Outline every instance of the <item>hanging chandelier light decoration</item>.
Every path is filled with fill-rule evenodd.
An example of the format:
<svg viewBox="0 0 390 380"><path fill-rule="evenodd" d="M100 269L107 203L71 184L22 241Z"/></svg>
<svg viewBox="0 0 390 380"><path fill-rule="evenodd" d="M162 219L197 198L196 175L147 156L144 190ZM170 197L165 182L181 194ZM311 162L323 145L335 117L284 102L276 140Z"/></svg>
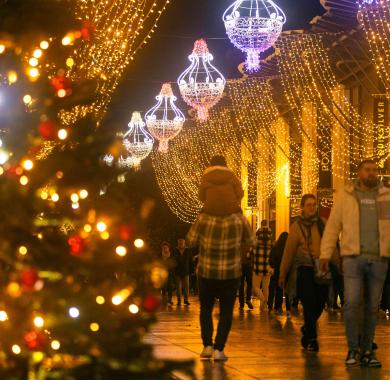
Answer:
<svg viewBox="0 0 390 380"><path fill-rule="evenodd" d="M260 68L260 53L264 52L273 46L280 35L283 27L286 21L286 17L282 9L275 4L272 0L237 0L224 12L223 19L228 36L233 45L247 54L246 64L245 65L248 72L257 72Z"/></svg>
<svg viewBox="0 0 390 380"><path fill-rule="evenodd" d="M129 124L129 129L124 136L123 141L124 146L130 155L131 156L121 160L126 162L126 166L132 166L136 168L140 166L142 160L148 157L151 152L153 148L154 140L153 138L145 128L145 124L139 112L133 112L131 120Z"/></svg>
<svg viewBox="0 0 390 380"><path fill-rule="evenodd" d="M195 42L193 51L189 58L191 65L179 76L178 83L181 94L185 102L196 110L199 120L207 120L208 116L208 110L217 104L221 98L226 85L226 81L224 77L211 63L214 57L210 53L205 39L200 39Z"/></svg>
<svg viewBox="0 0 390 380"><path fill-rule="evenodd" d="M154 107L147 112L145 118L148 129L154 138L159 141L159 151L163 153L167 153L169 148L169 141L176 137L181 131L185 121L185 117L175 104L177 99L174 95L170 83L164 83L162 87L160 94L156 97L157 103Z"/></svg>

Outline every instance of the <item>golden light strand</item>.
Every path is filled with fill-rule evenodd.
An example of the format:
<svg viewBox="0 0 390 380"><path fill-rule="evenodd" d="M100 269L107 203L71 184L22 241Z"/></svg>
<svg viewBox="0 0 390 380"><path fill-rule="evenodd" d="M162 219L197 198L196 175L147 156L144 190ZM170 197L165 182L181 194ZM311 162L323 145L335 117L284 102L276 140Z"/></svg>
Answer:
<svg viewBox="0 0 390 380"><path fill-rule="evenodd" d="M69 112L62 111L60 115L62 122L67 125L71 125L87 114L92 114L98 122L102 119L113 94L119 83L124 70L133 59L137 51L146 44L156 30L158 21L171 0L119 0L113 1L77 0L76 16L81 20L90 23L94 30L92 38L83 42L82 46L75 50L73 59L76 63L70 73L71 79L97 79L97 85L96 96L92 104L87 106L77 106Z"/></svg>
<svg viewBox="0 0 390 380"><path fill-rule="evenodd" d="M317 142L308 136L302 125L301 114L305 103L314 104L317 109L317 136L320 140L332 135L332 125L339 125L355 139L351 139L353 147L360 155L350 157L349 152L340 149L344 154L338 160L344 168L346 163L362 157L373 156L372 148L368 147L363 144L354 144L353 141L360 141L370 135L375 142L376 138L373 134L373 125L365 118L360 116L341 91L331 68L329 58L323 44L321 35L314 35L303 34L286 36L277 44L281 54L278 61L282 77L282 82L290 107L295 110L294 115L294 120L301 132L303 138L309 140L313 147L318 151ZM336 139L337 135L333 134L334 138L332 144L335 146L344 145L344 141ZM317 165L318 161L312 164Z"/></svg>
<svg viewBox="0 0 390 380"><path fill-rule="evenodd" d="M390 90L390 0L379 0L369 4L363 1L359 1L359 8L358 19L363 28L370 47L372 58L375 68L385 87L388 94Z"/></svg>

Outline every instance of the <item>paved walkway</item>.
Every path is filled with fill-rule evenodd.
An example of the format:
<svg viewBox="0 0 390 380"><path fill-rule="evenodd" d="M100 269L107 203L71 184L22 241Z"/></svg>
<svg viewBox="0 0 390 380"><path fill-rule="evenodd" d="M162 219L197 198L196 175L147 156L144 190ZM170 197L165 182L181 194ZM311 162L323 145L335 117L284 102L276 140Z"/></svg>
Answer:
<svg viewBox="0 0 390 380"><path fill-rule="evenodd" d="M207 362L201 362L198 358L202 348L198 318L199 310L197 299L192 297L190 307L174 307L161 311L159 315L159 321L146 340L155 345L155 352L158 357L178 360L183 359L195 359L195 376L190 376L177 372L173 373L177 379L184 380L190 379L207 380L289 379L294 380L303 379L324 380L328 379L369 380L390 379L390 322L383 313L381 315L376 340L379 346L378 356L383 364L383 369L345 369L344 362L347 348L345 343L342 313L336 312L325 312L320 321L320 354L315 354L303 352L299 343L302 318L301 312L294 315L289 319L285 316L276 316L267 312L260 313L255 304L255 310L240 312L236 304L233 326L225 352L230 358L225 364Z"/></svg>

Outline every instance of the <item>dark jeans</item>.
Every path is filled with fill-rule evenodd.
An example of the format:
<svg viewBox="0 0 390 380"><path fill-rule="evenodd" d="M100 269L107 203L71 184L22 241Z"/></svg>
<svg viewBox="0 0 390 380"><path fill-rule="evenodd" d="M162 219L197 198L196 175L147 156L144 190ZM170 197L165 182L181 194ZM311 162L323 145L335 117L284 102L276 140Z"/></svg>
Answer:
<svg viewBox="0 0 390 380"><path fill-rule="evenodd" d="M340 298L341 306L345 305L344 304L344 288L343 277L338 268L331 264L330 269L330 270L332 274L332 282L330 294L329 301L330 306L334 308L338 306L338 301L337 303L338 298Z"/></svg>
<svg viewBox="0 0 390 380"><path fill-rule="evenodd" d="M305 334L308 339L317 339L317 323L324 309L328 296L328 286L324 285L318 285L314 280L314 269L311 267L305 267L303 266L298 268L297 289L299 298L301 301L303 306Z"/></svg>
<svg viewBox="0 0 390 380"><path fill-rule="evenodd" d="M181 304L181 300L182 294L184 297L184 303L188 302L189 292L189 275L187 275L181 276L176 274L175 279L176 277L176 286L177 302Z"/></svg>
<svg viewBox="0 0 390 380"><path fill-rule="evenodd" d="M175 283L175 279L174 275L170 273L164 286L161 291L163 299L163 302L172 302L172 296Z"/></svg>
<svg viewBox="0 0 390 380"><path fill-rule="evenodd" d="M383 291L381 303L381 308L384 312L385 311L390 309L390 267L389 267L386 278Z"/></svg>
<svg viewBox="0 0 390 380"><path fill-rule="evenodd" d="M242 275L240 280L239 295L239 299L240 305L242 305L243 306L245 302L250 302L251 301L252 291L252 269L250 265L243 265L242 268ZM245 282L246 284L246 301L244 296L245 290Z"/></svg>
<svg viewBox="0 0 390 380"><path fill-rule="evenodd" d="M224 348L231 328L233 316L233 310L237 291L240 279L218 280L199 277L200 318L201 330L201 334L204 347L209 346L213 346L212 342L213 334L213 326L212 313L216 297L219 299L220 313L214 347L216 349L222 351Z"/></svg>
<svg viewBox="0 0 390 380"><path fill-rule="evenodd" d="M193 295L197 295L198 293L198 284L197 275L196 273L192 273L190 276L190 293L191 291Z"/></svg>
<svg viewBox="0 0 390 380"><path fill-rule="evenodd" d="M268 305L270 310L281 310L283 306L283 291L279 286L278 284L279 280L279 272L275 272L271 277L269 290L269 294ZM286 294L285 293L286 310L289 311L291 310L291 307L288 295Z"/></svg>

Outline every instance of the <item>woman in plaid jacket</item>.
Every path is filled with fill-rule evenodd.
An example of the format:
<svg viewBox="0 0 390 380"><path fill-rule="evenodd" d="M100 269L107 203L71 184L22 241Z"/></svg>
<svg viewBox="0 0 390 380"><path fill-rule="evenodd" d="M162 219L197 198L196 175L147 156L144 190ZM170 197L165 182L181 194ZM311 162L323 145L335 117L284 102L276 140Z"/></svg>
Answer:
<svg viewBox="0 0 390 380"><path fill-rule="evenodd" d="M272 270L270 266L270 254L272 247L272 232L267 226L267 222L262 220L261 229L258 230L256 234L257 238L257 243L253 255L253 292L260 301L260 310L266 310L267 308L269 292L269 287Z"/></svg>

